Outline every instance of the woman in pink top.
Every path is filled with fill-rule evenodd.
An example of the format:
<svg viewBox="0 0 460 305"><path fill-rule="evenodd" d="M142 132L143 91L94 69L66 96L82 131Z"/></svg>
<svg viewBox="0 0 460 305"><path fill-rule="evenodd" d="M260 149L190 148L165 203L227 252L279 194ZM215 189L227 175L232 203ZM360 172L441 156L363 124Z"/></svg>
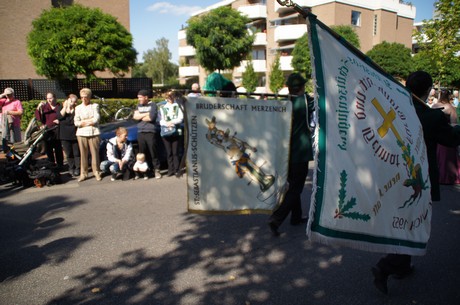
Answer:
<svg viewBox="0 0 460 305"><path fill-rule="evenodd" d="M21 134L21 117L23 113L23 108L21 102L15 98L14 94L14 90L11 88L6 88L3 94L0 94L0 113L2 113L1 117L9 122L2 122L6 127L6 134L2 136L11 142L21 142L22 139Z"/></svg>

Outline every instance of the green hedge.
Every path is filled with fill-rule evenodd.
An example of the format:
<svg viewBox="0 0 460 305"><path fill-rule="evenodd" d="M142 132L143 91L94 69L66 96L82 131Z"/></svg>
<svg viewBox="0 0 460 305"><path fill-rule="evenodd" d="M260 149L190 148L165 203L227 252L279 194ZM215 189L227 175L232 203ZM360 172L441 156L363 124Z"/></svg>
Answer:
<svg viewBox="0 0 460 305"><path fill-rule="evenodd" d="M105 123L111 120L115 114L116 111L122 107L129 107L134 109L138 103L138 99L105 99L103 104L101 100L95 99L91 101L97 103L107 111L111 117L107 117L101 110L101 123ZM23 115L21 121L21 130L25 131L30 121L34 116L35 111L37 107L41 100L31 100L29 101L23 101L22 104L24 110ZM164 100L163 98L152 98L151 100L157 103ZM58 102L62 104L65 100L58 100Z"/></svg>

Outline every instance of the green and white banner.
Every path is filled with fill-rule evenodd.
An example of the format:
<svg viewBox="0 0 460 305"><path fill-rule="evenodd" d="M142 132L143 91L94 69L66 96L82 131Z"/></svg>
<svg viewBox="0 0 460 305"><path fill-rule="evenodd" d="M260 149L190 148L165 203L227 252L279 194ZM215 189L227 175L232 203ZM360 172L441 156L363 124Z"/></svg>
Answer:
<svg viewBox="0 0 460 305"><path fill-rule="evenodd" d="M369 251L418 255L424 255L430 234L430 224L432 211L427 157L422 128L415 111L410 93L398 82L386 74L361 53L356 51L312 15L307 18L309 24L310 46L316 84L316 98L319 116L319 125L316 136L316 169L309 221L307 232L311 240L331 244L343 245Z"/></svg>
<svg viewBox="0 0 460 305"><path fill-rule="evenodd" d="M289 101L243 99L211 97L189 98L185 106L186 111L188 136L187 167L188 211L196 213L234 213L271 212L278 203L285 187L287 176L292 108Z"/></svg>

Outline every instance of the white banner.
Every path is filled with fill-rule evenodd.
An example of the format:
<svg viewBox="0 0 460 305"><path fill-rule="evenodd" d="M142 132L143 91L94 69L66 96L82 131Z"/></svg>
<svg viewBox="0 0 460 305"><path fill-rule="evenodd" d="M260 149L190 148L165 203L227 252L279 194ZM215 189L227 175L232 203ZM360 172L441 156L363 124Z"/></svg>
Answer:
<svg viewBox="0 0 460 305"><path fill-rule="evenodd" d="M332 244L346 245L363 250L416 255L424 255L430 234L430 223L432 212L427 158L422 129L414 108L410 93L400 84L371 64L367 58L345 45L328 31L326 27L314 18L308 18L317 90L316 95L319 111L319 130L317 138L317 167L315 181L316 186L312 199L308 234L312 240Z"/></svg>
<svg viewBox="0 0 460 305"><path fill-rule="evenodd" d="M186 104L186 109L188 137L187 168L188 211L198 213L235 213L270 212L276 205L286 183L292 109L290 101L261 100L207 97L200 98L189 98Z"/></svg>

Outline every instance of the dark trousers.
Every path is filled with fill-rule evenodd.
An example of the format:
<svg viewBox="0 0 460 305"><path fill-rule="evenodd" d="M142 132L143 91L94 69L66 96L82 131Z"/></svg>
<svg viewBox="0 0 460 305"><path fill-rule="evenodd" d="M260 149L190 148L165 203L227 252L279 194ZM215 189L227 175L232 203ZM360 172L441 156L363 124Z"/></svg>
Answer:
<svg viewBox="0 0 460 305"><path fill-rule="evenodd" d="M160 163L158 158L156 138L156 134L152 132L138 132L138 140L139 152L145 154L147 163L150 169L155 170L160 170Z"/></svg>
<svg viewBox="0 0 460 305"><path fill-rule="evenodd" d="M270 217L270 221L274 222L279 227L291 212L291 217L290 221L294 224L300 222L302 217L301 198L301 194L303 190L305 183L306 178L308 174L308 162L304 162L302 163L290 163L289 166L288 178L289 188L285 196L284 200L272 214Z"/></svg>
<svg viewBox="0 0 460 305"><path fill-rule="evenodd" d="M403 273L411 268L411 256L402 254L389 254L384 257L380 259L377 265L382 272L386 275L399 274Z"/></svg>
<svg viewBox="0 0 460 305"><path fill-rule="evenodd" d="M69 170L79 170L80 168L80 151L79 149L77 140L61 140L62 147L66 156Z"/></svg>
<svg viewBox="0 0 460 305"><path fill-rule="evenodd" d="M168 167L168 175L174 174L179 172L179 163L180 165L179 158L179 152L178 152L180 141L180 137L178 136L169 136L171 137L166 137L162 138L165 148L167 157Z"/></svg>
<svg viewBox="0 0 460 305"><path fill-rule="evenodd" d="M59 166L63 166L63 153L62 149L61 142L60 140L54 137L50 137L46 140L45 144L47 157L49 161L55 163Z"/></svg>

